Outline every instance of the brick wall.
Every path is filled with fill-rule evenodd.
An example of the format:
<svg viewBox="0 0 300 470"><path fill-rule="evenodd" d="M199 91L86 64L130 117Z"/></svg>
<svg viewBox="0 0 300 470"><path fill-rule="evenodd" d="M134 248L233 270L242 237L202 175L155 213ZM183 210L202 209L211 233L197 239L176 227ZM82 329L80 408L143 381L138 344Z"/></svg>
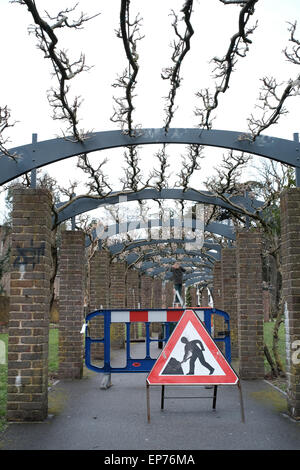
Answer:
<svg viewBox="0 0 300 470"><path fill-rule="evenodd" d="M295 419L300 420L300 352L299 354L300 346L300 188L295 188L286 190L281 194L281 230L282 242L281 246L282 262L282 273L283 295L285 318L286 346L286 356L287 390L288 412Z"/></svg>
<svg viewBox="0 0 300 470"><path fill-rule="evenodd" d="M263 322L264 318L263 314L262 275L262 235L258 232L251 232L242 230L237 232L237 246L236 250L237 262L237 284L238 336L240 377L243 379L260 379L264 377L263 328Z"/></svg>
<svg viewBox="0 0 300 470"><path fill-rule="evenodd" d="M10 313L8 333L8 376L7 399L7 421L41 421L47 417L48 409L48 348L49 326L50 288L51 256L51 209L52 201L50 193L43 189L15 189L13 195L11 250L10 305Z"/></svg>
<svg viewBox="0 0 300 470"><path fill-rule="evenodd" d="M59 257L60 290L59 303L59 378L81 379L83 370L83 336L80 332L84 319L84 290L85 268L85 237L83 232L77 231L64 231L62 234L62 239Z"/></svg>

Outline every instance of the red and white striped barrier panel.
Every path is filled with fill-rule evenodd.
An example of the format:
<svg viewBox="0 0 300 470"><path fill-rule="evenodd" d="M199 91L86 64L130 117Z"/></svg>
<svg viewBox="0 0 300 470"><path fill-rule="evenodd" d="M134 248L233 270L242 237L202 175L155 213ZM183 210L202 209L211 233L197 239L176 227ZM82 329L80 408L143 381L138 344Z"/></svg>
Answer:
<svg viewBox="0 0 300 470"><path fill-rule="evenodd" d="M123 310L117 311L115 310L111 311L111 323L132 322L178 322L182 315L185 310L183 309L181 310L138 310L129 310L127 311ZM204 311L200 310L195 310L195 312L201 321L204 321Z"/></svg>

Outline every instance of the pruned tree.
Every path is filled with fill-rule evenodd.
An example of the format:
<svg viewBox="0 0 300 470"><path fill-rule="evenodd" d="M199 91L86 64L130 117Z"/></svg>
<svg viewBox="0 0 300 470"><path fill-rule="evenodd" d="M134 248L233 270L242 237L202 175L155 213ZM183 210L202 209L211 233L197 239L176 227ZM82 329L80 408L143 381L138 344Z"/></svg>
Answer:
<svg viewBox="0 0 300 470"><path fill-rule="evenodd" d="M13 127L17 123L15 122L11 122L11 112L8 106L0 106L0 152L1 150L3 156L6 156L10 158L15 159L18 157L15 153L11 153L7 148L7 145L9 141L9 138L4 135L7 129Z"/></svg>
<svg viewBox="0 0 300 470"><path fill-rule="evenodd" d="M195 115L200 118L199 127L202 128L211 129L213 120L212 114L217 108L219 104L220 93L224 94L229 88L231 77L238 59L246 56L249 46L252 42L250 38L257 26L257 22L254 26L247 28L248 23L255 11L255 6L258 0L249 0L234 1L219 0L224 4L232 4L239 5L241 9L238 20L238 31L231 37L228 48L223 57L215 57L212 59L214 78L216 82L214 93L207 88L201 90L195 94L200 100L201 106L195 109Z"/></svg>
<svg viewBox="0 0 300 470"><path fill-rule="evenodd" d="M277 292L274 329L273 334L273 352L275 360L275 365L270 360L271 356L266 345L264 346L266 355L275 376L285 372L278 351L278 331L283 319L283 299L281 281L282 272L280 248L281 244L280 229L280 210L279 205L281 192L288 187L295 186L294 170L286 165L277 163L273 161L262 165L259 173L256 168L257 180L251 180L241 181L242 174L251 160L251 156L242 154L237 155L231 152L223 158L221 166L217 168L216 175L207 180L206 187L223 200L232 206L224 211L219 208L215 208L210 215L210 220L215 219L219 220L231 218L236 226L260 229L264 235L264 259L270 259L276 274L276 284L273 289ZM246 193L250 201L255 198L263 201L260 207L253 211L231 200L233 195L240 195L245 196Z"/></svg>
<svg viewBox="0 0 300 470"><path fill-rule="evenodd" d="M285 107L287 99L295 96L299 96L300 92L300 74L297 74L296 78L292 79L288 79L286 83L279 83L275 77L265 77L261 79L262 85L258 100L256 107L261 110L261 117L252 114L248 120L248 125L250 133L250 140L254 141L261 133L271 126L278 123L281 116L288 114L288 109ZM293 44L292 48L285 47L284 51L284 55L289 62L296 65L300 65L300 41L295 36L297 25L296 21L293 23L289 23L289 27L290 37L289 41Z"/></svg>
<svg viewBox="0 0 300 470"><path fill-rule="evenodd" d="M66 139L70 139L69 133L75 141L81 142L85 140L87 132L79 128L79 109L82 101L78 95L70 100L70 85L71 81L83 72L90 69L85 62L85 56L82 52L78 59L71 59L65 49L58 49L59 40L57 34L58 31L64 28L80 30L86 22L99 15L88 16L82 12L77 19L71 19L71 16L78 6L78 2L74 7L62 10L52 17L46 10L44 19L40 14L34 0L12 0L12 3L16 3L27 6L28 11L30 12L35 24L29 27L29 32L35 35L37 42L37 46L44 54L44 58L50 59L53 69L53 76L56 77L58 84L57 88L52 88L48 92L48 100L53 112L53 119L62 121L67 124L67 131L62 130L63 135Z"/></svg>

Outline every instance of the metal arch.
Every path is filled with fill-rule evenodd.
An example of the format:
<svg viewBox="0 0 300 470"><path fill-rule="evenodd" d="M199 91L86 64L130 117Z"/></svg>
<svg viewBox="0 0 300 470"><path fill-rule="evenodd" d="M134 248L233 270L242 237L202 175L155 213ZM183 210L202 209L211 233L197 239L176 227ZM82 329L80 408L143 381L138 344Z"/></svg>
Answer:
<svg viewBox="0 0 300 470"><path fill-rule="evenodd" d="M150 259L154 257L161 256L168 254L170 256L167 258L162 258L161 261L164 262L168 262L164 260L169 260L171 259L173 263L175 262L179 262L179 263L191 260L192 259L196 261L194 262L200 262L207 263L207 265L213 265L213 263L209 262L206 260L204 261L202 257L202 252L198 251L196 255L195 252L188 252L190 251L183 252L183 250L179 250L171 251L163 250L161 251L151 252L145 255L144 258L145 260ZM177 252L182 252L179 254L182 254L187 257L180 260L179 260L175 258L171 258L169 257L174 255L179 253Z"/></svg>
<svg viewBox="0 0 300 470"><path fill-rule="evenodd" d="M205 263L210 266L213 266L214 263L204 258L200 258L203 254L199 251L188 251L181 249L177 249L175 250L164 250L158 251L146 252L142 259L146 260L155 256L159 256L166 255L172 256L178 254L182 254L186 256L196 257L200 259ZM140 258L140 254L135 253L131 253L127 256L126 260L128 265L130 265L135 262ZM174 257L174 261L175 263L175 259ZM184 259L187 260L188 258Z"/></svg>
<svg viewBox="0 0 300 470"><path fill-rule="evenodd" d="M197 256L193 256L181 259L180 261L176 260L176 258L160 258L159 261L145 261L141 266L142 269L145 264L146 263L150 263L157 264L157 263L169 265L167 264L173 264L177 262L181 265L185 264L187 265L192 264L196 264L199 266L203 266L212 267L212 264L208 262L204 261L204 259L199 255Z"/></svg>
<svg viewBox="0 0 300 470"><path fill-rule="evenodd" d="M70 203L58 213L56 223L58 224L66 220L71 219L77 215L96 209L102 206L148 199L170 199L187 200L207 204L215 205L229 209L233 207L208 191L198 191L191 189L185 191L181 189L173 188L164 189L160 191L152 188L148 188L137 192L129 192L121 195L119 191L113 192L109 197L105 197L101 199L96 199L83 196ZM253 200L248 197L225 195L231 200L233 204L238 204L244 207L249 211L253 213L263 206L264 201ZM64 206L66 202L57 204L57 209Z"/></svg>
<svg viewBox="0 0 300 470"><path fill-rule="evenodd" d="M109 251L114 255L123 253L125 251L134 249L142 246L162 244L166 244L170 243L179 244L191 243L195 242L195 239L179 239L171 238L169 239L145 240L136 241L127 246L123 243L118 243L109 247ZM204 242L203 246L212 250L216 250L219 255L220 252L220 245L216 244L217 243Z"/></svg>
<svg viewBox="0 0 300 470"><path fill-rule="evenodd" d="M210 280L212 280L212 277L202 277L201 275L201 277L193 279L186 281L185 286L186 287L192 286L192 285L200 283L205 283L205 285L208 285Z"/></svg>
<svg viewBox="0 0 300 470"><path fill-rule="evenodd" d="M194 266L198 269L209 270L213 268L207 264L204 264L202 260L202 262L192 261L187 261L183 262L179 262L182 267L187 267L191 268ZM156 267L162 267L167 263L163 262L159 261L160 262L153 262L150 261L143 263L142 267L137 268L141 271L145 271ZM170 270L169 266L165 266L165 270ZM174 260L169 261L169 263L174 262ZM198 265L196 267L195 264L196 264Z"/></svg>
<svg viewBox="0 0 300 470"><path fill-rule="evenodd" d="M241 132L221 130L213 130L182 128L171 128L167 134L163 128L148 128L140 129L136 137L131 137L118 130L89 133L84 142L75 142L71 139L58 138L29 144L9 149L11 153L18 155L16 160L7 158L0 153L0 185L6 183L34 169L68 158L83 154L113 148L135 145L158 144L196 144L215 147L226 148L249 153L275 160L300 169L300 162L299 143L295 140L282 139L264 135L258 136L253 143L250 137Z"/></svg>

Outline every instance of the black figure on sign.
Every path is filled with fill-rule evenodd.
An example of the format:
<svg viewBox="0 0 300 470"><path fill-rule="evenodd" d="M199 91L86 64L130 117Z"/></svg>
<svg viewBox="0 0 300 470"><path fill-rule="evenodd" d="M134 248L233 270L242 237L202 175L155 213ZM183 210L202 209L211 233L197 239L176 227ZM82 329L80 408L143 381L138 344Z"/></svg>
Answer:
<svg viewBox="0 0 300 470"><path fill-rule="evenodd" d="M213 375L214 369L211 365L206 362L203 353L205 349L201 341L197 340L188 341L187 337L182 337L181 342L185 344L185 351L183 359L181 362L181 364L185 362L189 359L190 361L189 367L189 371L187 375L194 375L195 365L196 360L199 359L200 363L209 370L209 375Z"/></svg>
<svg viewBox="0 0 300 470"><path fill-rule="evenodd" d="M184 375L183 368L182 370L181 363L176 359L177 358L171 357L168 363L164 369L162 373L164 375Z"/></svg>

